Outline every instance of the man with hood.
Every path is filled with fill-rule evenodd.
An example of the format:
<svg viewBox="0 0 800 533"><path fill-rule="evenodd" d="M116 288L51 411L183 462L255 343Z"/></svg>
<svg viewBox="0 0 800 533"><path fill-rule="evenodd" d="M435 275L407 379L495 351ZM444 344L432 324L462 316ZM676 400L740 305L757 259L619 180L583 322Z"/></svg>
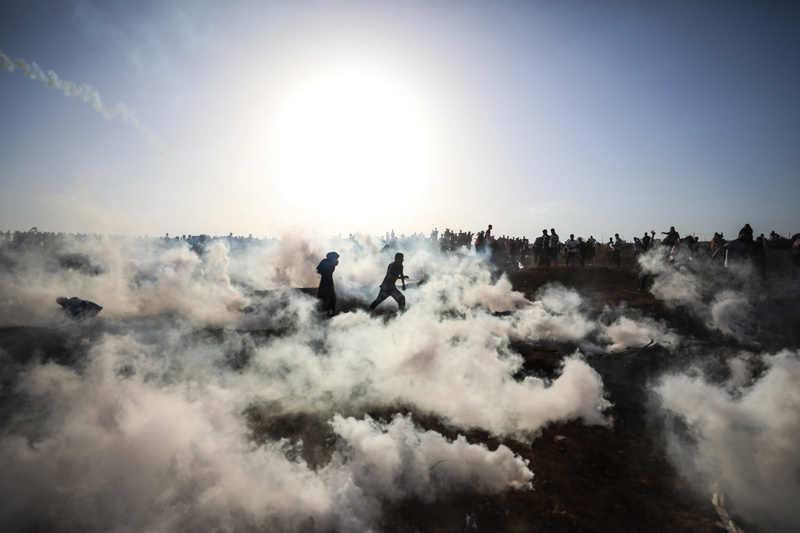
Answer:
<svg viewBox="0 0 800 533"><path fill-rule="evenodd" d="M336 299L336 295L332 275L338 263L339 254L330 251L317 267L317 271L321 276L317 297L321 300L321 307L327 316L331 316L335 315Z"/></svg>

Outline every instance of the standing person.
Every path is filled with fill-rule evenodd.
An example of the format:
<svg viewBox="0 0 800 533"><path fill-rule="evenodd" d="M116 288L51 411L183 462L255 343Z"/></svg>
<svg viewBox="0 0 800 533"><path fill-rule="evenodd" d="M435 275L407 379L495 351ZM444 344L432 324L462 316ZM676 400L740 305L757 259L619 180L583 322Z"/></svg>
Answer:
<svg viewBox="0 0 800 533"><path fill-rule="evenodd" d="M335 315L336 295L332 276L335 269L339 262L339 254L330 251L317 267L317 271L321 276L317 296L321 301L321 307L327 316L331 316Z"/></svg>
<svg viewBox="0 0 800 533"><path fill-rule="evenodd" d="M620 267L621 263L621 252L625 241L620 238L619 234L615 234L615 239L612 246L613 250L612 255L616 265L616 267Z"/></svg>
<svg viewBox="0 0 800 533"><path fill-rule="evenodd" d="M557 260L559 252L560 245L559 241L559 237L555 232L554 228L551 228L551 232L549 244L550 249L549 254L550 259L553 261L554 266L557 266Z"/></svg>
<svg viewBox="0 0 800 533"><path fill-rule="evenodd" d="M549 244L550 238L548 233L546 229L542 229L542 247L540 253L539 266L549 266Z"/></svg>
<svg viewBox="0 0 800 533"><path fill-rule="evenodd" d="M540 258L543 244L543 238L540 236L534 240L533 246L533 250L534 260L533 258L534 265L539 265Z"/></svg>
<svg viewBox="0 0 800 533"><path fill-rule="evenodd" d="M739 237L743 242L751 244L754 242L754 232L752 228L749 223L746 223L739 233Z"/></svg>
<svg viewBox="0 0 800 533"><path fill-rule="evenodd" d="M568 266L574 266L575 262L578 257L579 247L579 242L574 239L574 234L570 234L570 238L565 243L567 249L567 253L565 263Z"/></svg>
<svg viewBox="0 0 800 533"><path fill-rule="evenodd" d="M484 233L483 251L488 253L490 259L494 256L496 240L492 236L492 231L493 227L490 223Z"/></svg>
<svg viewBox="0 0 800 533"><path fill-rule="evenodd" d="M578 240L578 253L580 262L580 266L585 266L585 262L587 255L587 251L588 249L587 244L582 237L578 237L577 242Z"/></svg>
<svg viewBox="0 0 800 533"><path fill-rule="evenodd" d="M484 252L486 244L484 233L483 231L479 231L476 237L475 241L475 245L476 253L480 253Z"/></svg>
<svg viewBox="0 0 800 533"><path fill-rule="evenodd" d="M401 311L405 310L405 297L396 287L396 280L401 280L403 290L405 290L405 279L409 278L403 274L403 268L404 254L398 252L395 255L395 260L388 266L386 275L380 286L380 290L379 294L375 300L370 306L370 310L373 310L383 301L390 296L394 298L397 303Z"/></svg>
<svg viewBox="0 0 800 533"><path fill-rule="evenodd" d="M641 240L642 247L642 251L645 252L648 250L651 243L651 236L646 232L645 232Z"/></svg>

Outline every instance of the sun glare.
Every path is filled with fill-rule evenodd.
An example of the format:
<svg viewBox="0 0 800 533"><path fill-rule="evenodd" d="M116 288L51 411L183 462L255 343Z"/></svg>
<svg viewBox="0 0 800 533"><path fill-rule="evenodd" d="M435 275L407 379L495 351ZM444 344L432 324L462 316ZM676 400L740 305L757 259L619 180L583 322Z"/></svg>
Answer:
<svg viewBox="0 0 800 533"><path fill-rule="evenodd" d="M339 70L325 73L308 81L296 90L283 108L273 133L273 159L277 164L279 187L287 204L315 209L317 214L355 220L361 217L371 217L390 206L393 195L417 189L426 178L429 171L430 135L422 108L407 87L372 71Z"/></svg>

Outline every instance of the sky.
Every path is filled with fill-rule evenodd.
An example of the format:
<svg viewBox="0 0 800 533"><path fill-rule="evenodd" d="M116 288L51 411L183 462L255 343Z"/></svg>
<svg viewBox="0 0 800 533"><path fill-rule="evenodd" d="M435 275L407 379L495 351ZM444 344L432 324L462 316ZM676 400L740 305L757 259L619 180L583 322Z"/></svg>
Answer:
<svg viewBox="0 0 800 533"><path fill-rule="evenodd" d="M177 1L5 0L0 7L0 229L141 235L198 234L270 237L431 232L435 228L477 232L492 223L495 235L534 237L551 226L563 235L631 238L670 227L708 239L717 231L733 237L746 222L758 233L790 235L800 230L794 194L800 168L800 5L794 2L462 1Z"/></svg>

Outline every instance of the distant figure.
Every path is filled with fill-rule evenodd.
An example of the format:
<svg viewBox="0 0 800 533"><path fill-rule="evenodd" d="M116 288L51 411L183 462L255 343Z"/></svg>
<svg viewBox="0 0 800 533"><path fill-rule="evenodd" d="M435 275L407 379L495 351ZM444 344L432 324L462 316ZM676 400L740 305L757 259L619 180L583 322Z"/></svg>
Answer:
<svg viewBox="0 0 800 533"><path fill-rule="evenodd" d="M484 231L479 231L476 236L474 244L475 245L476 253L483 253L486 248L486 242L485 235Z"/></svg>
<svg viewBox="0 0 800 533"><path fill-rule="evenodd" d="M574 234L570 234L570 238L565 242L567 253L565 263L568 266L574 266L575 262L578 257L579 249L579 242L574 238Z"/></svg>
<svg viewBox="0 0 800 533"><path fill-rule="evenodd" d="M543 241L543 237L539 236L534 240L533 247L534 260L534 265L539 265L542 253Z"/></svg>
<svg viewBox="0 0 800 533"><path fill-rule="evenodd" d="M725 245L726 241L724 240L723 233L719 233L715 232L710 244L712 254L718 249Z"/></svg>
<svg viewBox="0 0 800 533"><path fill-rule="evenodd" d="M793 280L797 280L800 273L800 234L795 234L793 237L793 244L791 252L791 260L792 264L791 279Z"/></svg>
<svg viewBox="0 0 800 533"><path fill-rule="evenodd" d="M645 252L649 249L651 242L651 237L646 231L641 239L642 249L642 251Z"/></svg>
<svg viewBox="0 0 800 533"><path fill-rule="evenodd" d="M674 226L671 226L669 232L663 232L661 233L668 236L662 241L662 245L674 246L679 239L681 235L676 231Z"/></svg>
<svg viewBox="0 0 800 533"><path fill-rule="evenodd" d="M560 245L559 241L559 237L556 233L554 228L551 228L551 233L549 243L549 257L555 266L557 266L557 260L559 253Z"/></svg>
<svg viewBox="0 0 800 533"><path fill-rule="evenodd" d="M725 260L724 267L729 268L742 262L747 250L747 244L741 237L727 242L727 243L713 252L712 261L716 255L724 250Z"/></svg>
<svg viewBox="0 0 800 533"><path fill-rule="evenodd" d="M405 310L405 297L396 287L396 280L401 280L403 290L405 290L405 280L409 278L403 274L403 267L404 255L399 252L395 254L395 260L388 266L386 275L380 286L380 290L379 294L375 300L370 306L370 310L374 310L377 306L390 296L394 298L398 305L401 311Z"/></svg>
<svg viewBox="0 0 800 533"><path fill-rule="evenodd" d="M615 239L613 242L612 249L613 247L612 257L615 261L616 267L621 267L621 252L625 241L620 238L619 234L615 234Z"/></svg>
<svg viewBox="0 0 800 533"><path fill-rule="evenodd" d="M317 271L321 276L317 296L321 301L321 307L327 316L331 316L335 315L336 299L335 289L332 275L336 267L339 263L339 254L335 252L329 252L317 267Z"/></svg>
<svg viewBox="0 0 800 533"><path fill-rule="evenodd" d="M581 267L585 266L585 260L586 262L588 248L587 244L582 237L578 237L577 241L578 243L578 249L579 263Z"/></svg>
<svg viewBox="0 0 800 533"><path fill-rule="evenodd" d="M754 233L752 228L748 223L739 231L739 238L743 240L743 242L751 244L754 242Z"/></svg>
<svg viewBox="0 0 800 533"><path fill-rule="evenodd" d="M75 297L68 298L63 296L56 298L56 302L61 305L65 313L70 317L76 319L84 319L96 316L103 308L103 307L93 302Z"/></svg>
<svg viewBox="0 0 800 533"><path fill-rule="evenodd" d="M542 247L540 251L539 261L539 265L544 266L549 266L549 247L550 237L546 229L542 229Z"/></svg>
<svg viewBox="0 0 800 533"><path fill-rule="evenodd" d="M593 265L596 251L597 242L591 234L589 238L586 242L586 259L589 265Z"/></svg>
<svg viewBox="0 0 800 533"><path fill-rule="evenodd" d="M487 241L491 239L492 235L492 231L493 227L491 224L489 224L487 229L484 234L485 238Z"/></svg>

